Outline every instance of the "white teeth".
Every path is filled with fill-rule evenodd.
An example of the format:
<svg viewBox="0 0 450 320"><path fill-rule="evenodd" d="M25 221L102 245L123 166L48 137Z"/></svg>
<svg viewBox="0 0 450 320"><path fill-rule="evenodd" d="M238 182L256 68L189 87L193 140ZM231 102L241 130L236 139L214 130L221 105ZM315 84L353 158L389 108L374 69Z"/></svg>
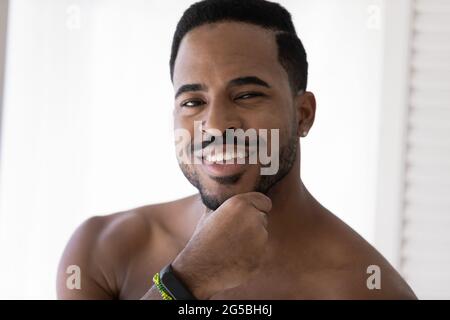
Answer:
<svg viewBox="0 0 450 320"><path fill-rule="evenodd" d="M224 156L223 153L220 153L216 155L216 157L215 161L218 162L224 161L223 160Z"/></svg>
<svg viewBox="0 0 450 320"><path fill-rule="evenodd" d="M213 154L208 154L204 155L204 158L209 162L225 162L234 159L242 159L247 157L248 153L244 151L239 151L235 152L233 151L229 152Z"/></svg>
<svg viewBox="0 0 450 320"><path fill-rule="evenodd" d="M224 160L227 161L228 161L234 158L234 157L233 153L226 153L224 156Z"/></svg>
<svg viewBox="0 0 450 320"><path fill-rule="evenodd" d="M217 155L206 155L205 157L208 162L216 162L217 160Z"/></svg>

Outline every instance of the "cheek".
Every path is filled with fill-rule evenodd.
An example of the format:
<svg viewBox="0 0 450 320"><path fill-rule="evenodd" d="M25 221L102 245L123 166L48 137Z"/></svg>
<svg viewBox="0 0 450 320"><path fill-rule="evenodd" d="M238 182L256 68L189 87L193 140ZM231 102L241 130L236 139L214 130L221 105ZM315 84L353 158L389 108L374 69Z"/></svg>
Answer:
<svg viewBox="0 0 450 320"><path fill-rule="evenodd" d="M292 113L287 110L283 109L283 110L271 108L271 109L253 116L253 119L250 120L251 122L250 126L257 129L266 129L269 131L273 129L280 131L280 137L285 134L282 132L287 132L291 129L293 121L293 117Z"/></svg>
<svg viewBox="0 0 450 320"><path fill-rule="evenodd" d="M193 125L191 123L179 120L181 119L174 119L174 141L176 156L179 163L189 166L193 163L194 159L191 153L191 145L195 136L194 135Z"/></svg>
<svg viewBox="0 0 450 320"><path fill-rule="evenodd" d="M174 127L177 128L183 128L187 130L192 131L194 127L194 123L192 119L189 119L186 117L177 112L176 114L174 111L174 117L173 115L174 123Z"/></svg>
<svg viewBox="0 0 450 320"><path fill-rule="evenodd" d="M263 146L265 145L265 149L261 150L262 154L271 155L272 153L272 149L276 153L292 139L293 134L295 134L295 128L293 127L294 121L291 115L286 114L274 113L272 117L268 117L264 123L259 125L258 133Z"/></svg>
<svg viewBox="0 0 450 320"><path fill-rule="evenodd" d="M255 109L255 111L250 114L248 119L252 125L257 128L266 129L278 129L282 130L284 128L289 124L290 125L292 121L292 117L294 116L293 111L292 103L285 98L276 96L261 107L261 109Z"/></svg>
<svg viewBox="0 0 450 320"><path fill-rule="evenodd" d="M187 119L178 115L176 115L175 117L174 115L173 128L174 128L175 136L179 136L181 135L185 136L189 143L194 141L195 133L195 127L196 123L191 119Z"/></svg>

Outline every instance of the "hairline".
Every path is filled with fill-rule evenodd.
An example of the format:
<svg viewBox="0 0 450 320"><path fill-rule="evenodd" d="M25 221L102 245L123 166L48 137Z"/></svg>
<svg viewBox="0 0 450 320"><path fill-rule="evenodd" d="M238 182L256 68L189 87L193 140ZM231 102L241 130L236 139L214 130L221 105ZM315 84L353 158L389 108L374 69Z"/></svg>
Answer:
<svg viewBox="0 0 450 320"><path fill-rule="evenodd" d="M297 35L294 33L290 32L273 27L267 26L267 27L260 24L249 21L244 21L236 19L230 18L225 18L214 21L202 23L185 32L181 39L179 39L175 57L171 66L171 80L172 84L175 70L176 59L177 60L182 43L186 36L193 31L203 26L219 24L228 23L232 23L245 24L258 27L266 32L271 34L277 50L277 60L281 67L286 73L288 78L289 85L292 92L293 96L296 96L299 92L306 91L302 89L297 90L294 83L292 83L291 78L288 71L282 62L280 55L280 46L278 42L278 36L283 35Z"/></svg>

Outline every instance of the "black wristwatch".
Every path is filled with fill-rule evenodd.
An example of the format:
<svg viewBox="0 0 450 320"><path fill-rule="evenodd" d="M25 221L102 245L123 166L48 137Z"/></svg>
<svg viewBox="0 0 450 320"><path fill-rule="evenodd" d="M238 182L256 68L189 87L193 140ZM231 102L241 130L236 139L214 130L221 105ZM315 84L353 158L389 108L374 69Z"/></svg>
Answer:
<svg viewBox="0 0 450 320"><path fill-rule="evenodd" d="M181 280L177 278L173 271L171 264L168 264L159 272L160 282L175 300L197 300L191 292L187 288L182 282Z"/></svg>

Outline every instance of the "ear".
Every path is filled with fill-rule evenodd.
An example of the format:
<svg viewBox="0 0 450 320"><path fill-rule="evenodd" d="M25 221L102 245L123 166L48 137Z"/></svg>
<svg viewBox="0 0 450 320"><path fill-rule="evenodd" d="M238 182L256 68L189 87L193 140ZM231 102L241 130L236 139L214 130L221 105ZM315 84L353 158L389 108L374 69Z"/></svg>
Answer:
<svg viewBox="0 0 450 320"><path fill-rule="evenodd" d="M297 116L298 121L297 126L297 137L306 137L314 122L316 110L316 100L314 94L311 92L306 91L306 92L301 91L295 96L294 100Z"/></svg>

